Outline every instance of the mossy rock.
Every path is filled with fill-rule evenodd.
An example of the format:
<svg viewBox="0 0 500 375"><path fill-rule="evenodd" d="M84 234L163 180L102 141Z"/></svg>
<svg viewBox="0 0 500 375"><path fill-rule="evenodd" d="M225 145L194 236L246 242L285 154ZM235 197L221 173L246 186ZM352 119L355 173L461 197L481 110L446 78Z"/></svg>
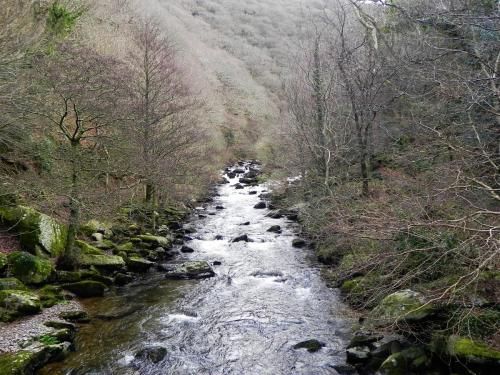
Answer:
<svg viewBox="0 0 500 375"><path fill-rule="evenodd" d="M200 279L207 278L215 276L215 273L210 266L207 261L191 261L180 264L174 265L173 268L167 270L166 278L173 279Z"/></svg>
<svg viewBox="0 0 500 375"><path fill-rule="evenodd" d="M126 260L127 267L129 271L143 273L148 271L155 263L140 257L131 257Z"/></svg>
<svg viewBox="0 0 500 375"><path fill-rule="evenodd" d="M85 267L95 267L100 269L113 270L119 270L121 269L126 265L122 257L114 255L110 255L104 254L100 255L92 254L80 254L77 261L80 266Z"/></svg>
<svg viewBox="0 0 500 375"><path fill-rule="evenodd" d="M71 322L80 323L85 323L89 321L90 321L88 314L84 311L80 310L76 310L72 311L66 311L59 314L60 318Z"/></svg>
<svg viewBox="0 0 500 375"><path fill-rule="evenodd" d="M57 304L64 303L68 300L62 292L61 287L52 285L46 285L38 291L38 295L40 299L42 306L45 308L51 307Z"/></svg>
<svg viewBox="0 0 500 375"><path fill-rule="evenodd" d="M364 277L358 277L353 279L344 281L341 285L340 288L343 293L354 293L359 292L362 288L363 281Z"/></svg>
<svg viewBox="0 0 500 375"><path fill-rule="evenodd" d="M76 240L75 243L76 247L79 249L81 254L102 255L106 254L101 250L96 247L91 245L84 241L80 240Z"/></svg>
<svg viewBox="0 0 500 375"><path fill-rule="evenodd" d="M12 226L14 231L20 234L19 238L23 249L36 255L41 248L43 253L55 258L61 256L64 252L66 244L67 232L67 227L59 223L53 218L37 211L31 207L19 206L13 207L0 207L0 219L4 222Z"/></svg>
<svg viewBox="0 0 500 375"><path fill-rule="evenodd" d="M319 351L321 348L325 346L325 344L315 339L310 339L296 344L293 348L297 350L298 349L305 349L309 352L311 353Z"/></svg>
<svg viewBox="0 0 500 375"><path fill-rule="evenodd" d="M390 355L380 366L379 373L383 375L405 375L414 372L421 373L431 365L431 360L425 351L420 347L412 347Z"/></svg>
<svg viewBox="0 0 500 375"><path fill-rule="evenodd" d="M449 356L455 357L462 361L475 364L484 365L500 369L500 351L492 348L483 343L477 342L468 338L452 335L447 339L446 351Z"/></svg>
<svg viewBox="0 0 500 375"><path fill-rule="evenodd" d="M391 294L385 297L372 311L369 315L370 322L376 325L385 325L394 323L400 321L413 322L420 321L433 315L436 310L435 306L426 302L422 294L411 290L403 290Z"/></svg>
<svg viewBox="0 0 500 375"><path fill-rule="evenodd" d="M62 287L67 290L82 298L87 298L103 296L106 289L106 285L100 282L91 280L86 280L78 282L75 283L63 284Z"/></svg>
<svg viewBox="0 0 500 375"><path fill-rule="evenodd" d="M104 240L95 243L95 247L102 250L108 250L115 249L117 245L112 241L107 239L102 239Z"/></svg>
<svg viewBox="0 0 500 375"><path fill-rule="evenodd" d="M118 245L117 245L115 250L114 253L119 254L117 253L124 252L135 251L136 248L132 242L126 242L126 243Z"/></svg>
<svg viewBox="0 0 500 375"><path fill-rule="evenodd" d="M161 236L145 235L140 235L136 237L140 240L140 241L151 244L153 246L166 248L170 247L172 242L169 238Z"/></svg>
<svg viewBox="0 0 500 375"><path fill-rule="evenodd" d="M26 287L21 281L16 278L1 278L0 281L0 290L26 290Z"/></svg>
<svg viewBox="0 0 500 375"><path fill-rule="evenodd" d="M54 266L49 260L38 257L26 252L12 252L8 257L9 267L11 274L26 284L40 285L49 282L53 276L55 272Z"/></svg>
<svg viewBox="0 0 500 375"><path fill-rule="evenodd" d="M6 310L6 312L12 315L13 317L18 316L34 314L40 312L41 308L41 302L39 297L35 293L27 291L21 290L2 290L0 293L0 307Z"/></svg>
<svg viewBox="0 0 500 375"><path fill-rule="evenodd" d="M8 263L7 255L3 253L0 252L0 275L6 270Z"/></svg>
<svg viewBox="0 0 500 375"><path fill-rule="evenodd" d="M80 232L88 236L90 236L94 233L101 233L107 236L113 235L112 234L111 225L107 223L100 222L96 220L89 220L89 221L85 223L80 226Z"/></svg>

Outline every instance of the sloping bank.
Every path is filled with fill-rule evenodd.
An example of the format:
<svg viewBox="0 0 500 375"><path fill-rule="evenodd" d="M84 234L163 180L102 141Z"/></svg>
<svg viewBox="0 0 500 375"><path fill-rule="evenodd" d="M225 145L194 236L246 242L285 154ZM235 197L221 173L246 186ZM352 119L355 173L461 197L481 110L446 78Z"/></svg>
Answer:
<svg viewBox="0 0 500 375"><path fill-rule="evenodd" d="M62 359L74 349L73 340L80 325L88 323L91 318L77 301L82 298L99 297L127 284L152 269L167 273L169 278L196 278L201 277L212 270L206 262L194 262L176 265L173 269L166 269L160 264L175 258L177 251L172 247L183 243L191 231L183 227L183 222L189 215L189 208L167 208L157 212L158 228L154 231L149 229L144 217L150 217L150 213L129 209L123 209L120 218L114 223L104 223L93 219L81 226L76 251L75 267L69 270L60 268L58 261L65 250L67 228L55 219L32 208L19 203L15 197L1 200L0 209L0 228L3 238L11 237L18 248L0 253L0 375L24 375L31 374L48 363Z"/></svg>
<svg viewBox="0 0 500 375"><path fill-rule="evenodd" d="M498 340L500 312L496 294L490 292L497 287L500 280L499 273L494 271L479 275L479 285L484 285L484 290L476 290L478 297L470 307L470 316L464 315L463 307L440 303L427 293L428 283L416 283L410 288L402 282L398 291L384 274L353 267L356 258L364 257L366 242L343 238L339 233L335 239L316 236L318 229L303 221L305 214L314 215L315 209L304 202L297 204L297 194L293 194L294 182L289 182L288 187L274 189L272 200L275 206L287 213L294 212L302 226L303 237L311 239L303 246L317 253L318 259L329 266L324 273L330 287L340 289L344 300L359 311L361 317L352 340L346 348L347 361L353 367L344 373L388 375L437 374L491 374L500 372L500 353L493 341ZM458 315L466 321L468 332L456 331L452 326ZM341 246L342 242L350 242L349 251L337 251L335 246ZM319 218L315 224L326 227L329 223L319 223Z"/></svg>

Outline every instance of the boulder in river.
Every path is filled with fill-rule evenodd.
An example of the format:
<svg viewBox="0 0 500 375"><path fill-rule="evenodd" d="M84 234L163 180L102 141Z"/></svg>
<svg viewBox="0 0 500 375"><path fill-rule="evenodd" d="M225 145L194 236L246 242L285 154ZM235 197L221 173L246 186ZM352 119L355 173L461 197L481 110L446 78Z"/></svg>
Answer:
<svg viewBox="0 0 500 375"><path fill-rule="evenodd" d="M311 339L309 340L303 341L294 345L293 349L305 349L309 352L311 353L319 351L321 348L325 346L325 344L315 339Z"/></svg>
<svg viewBox="0 0 500 375"><path fill-rule="evenodd" d="M127 267L129 271L133 272L144 273L148 271L155 263L146 259L139 257L131 257L127 259Z"/></svg>
<svg viewBox="0 0 500 375"><path fill-rule="evenodd" d="M210 266L207 261L191 261L183 263L165 266L161 266L162 270L167 272L166 274L166 278L171 279L200 279L207 278L215 276L215 273Z"/></svg>
<svg viewBox="0 0 500 375"><path fill-rule="evenodd" d="M127 284L133 281L133 276L130 275L125 273L117 273L115 276L115 284L119 286L122 286Z"/></svg>
<svg viewBox="0 0 500 375"><path fill-rule="evenodd" d="M292 242L292 246L296 248L302 248L306 246L306 244L305 240L301 239L294 239Z"/></svg>
<svg viewBox="0 0 500 375"><path fill-rule="evenodd" d="M73 310L71 311L66 311L59 314L60 318L71 322L80 323L86 323L90 321L88 314L85 311L81 310Z"/></svg>
<svg viewBox="0 0 500 375"><path fill-rule="evenodd" d="M238 183L234 185L235 189L244 189L244 186L242 184Z"/></svg>
<svg viewBox="0 0 500 375"><path fill-rule="evenodd" d="M251 191L250 190L249 195L255 195L259 192L255 191Z"/></svg>
<svg viewBox="0 0 500 375"><path fill-rule="evenodd" d="M96 281L88 280L79 282L66 284L61 285L63 288L73 293L79 297L84 298L103 296L106 289L106 285L100 282Z"/></svg>
<svg viewBox="0 0 500 375"><path fill-rule="evenodd" d="M268 232L276 233L280 233L282 232L281 228L282 227L278 225L274 225L270 227L267 231Z"/></svg>
<svg viewBox="0 0 500 375"><path fill-rule="evenodd" d="M180 251L183 253L193 253L194 251L194 249L188 246L185 245L181 247Z"/></svg>
<svg viewBox="0 0 500 375"><path fill-rule="evenodd" d="M156 364L160 362L164 359L167 354L167 350L165 347L157 345L151 345L153 346L148 346L138 351L135 356L135 360L146 360Z"/></svg>
<svg viewBox="0 0 500 375"><path fill-rule="evenodd" d="M252 242L254 241L250 239L247 234L243 234L233 239L231 242L235 243L238 242Z"/></svg>
<svg viewBox="0 0 500 375"><path fill-rule="evenodd" d="M224 210L225 209L224 206L220 205L218 205L214 208L217 210Z"/></svg>
<svg viewBox="0 0 500 375"><path fill-rule="evenodd" d="M266 203L262 201L263 202L260 202L255 205L254 206L255 209L264 209L268 206L267 205Z"/></svg>

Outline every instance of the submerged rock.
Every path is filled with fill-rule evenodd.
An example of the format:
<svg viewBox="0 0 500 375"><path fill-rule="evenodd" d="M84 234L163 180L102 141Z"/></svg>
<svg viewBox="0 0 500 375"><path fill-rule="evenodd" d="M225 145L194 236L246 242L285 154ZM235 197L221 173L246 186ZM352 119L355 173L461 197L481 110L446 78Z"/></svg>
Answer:
<svg viewBox="0 0 500 375"><path fill-rule="evenodd" d="M306 246L306 244L305 240L301 239L294 239L292 242L292 246L296 248L302 248Z"/></svg>
<svg viewBox="0 0 500 375"><path fill-rule="evenodd" d="M156 364L160 362L164 359L167 354L167 349L164 347L157 345L153 345L155 346L149 346L138 351L135 356L135 359L140 360L146 360Z"/></svg>
<svg viewBox="0 0 500 375"><path fill-rule="evenodd" d="M183 253L193 253L194 251L195 250L188 246L185 246L185 245L181 247L180 251Z"/></svg>
<svg viewBox="0 0 500 375"><path fill-rule="evenodd" d="M38 285L43 284L49 281L55 273L54 265L49 260L38 257L26 252L14 252L8 255L8 260L10 268L10 272L17 278L26 284L31 284Z"/></svg>
<svg viewBox="0 0 500 375"><path fill-rule="evenodd" d="M255 205L254 206L255 209L264 209L268 206L267 205L266 203L262 201L263 202L260 202Z"/></svg>
<svg viewBox="0 0 500 375"><path fill-rule="evenodd" d="M280 233L282 232L281 228L282 227L278 225L274 225L270 227L267 231L268 232L276 233Z"/></svg>
<svg viewBox="0 0 500 375"><path fill-rule="evenodd" d="M166 278L173 279L200 279L207 278L215 276L215 273L210 266L206 261L191 261L179 264L165 267L163 265L162 269L167 272Z"/></svg>
<svg viewBox="0 0 500 375"><path fill-rule="evenodd" d="M242 184L238 183L234 185L235 189L239 190L244 189L244 186Z"/></svg>
<svg viewBox="0 0 500 375"><path fill-rule="evenodd" d="M231 242L235 243L238 242L253 242L248 236L247 234L243 234L245 235L241 235L233 239Z"/></svg>
<svg viewBox="0 0 500 375"><path fill-rule="evenodd" d="M59 314L60 318L71 322L80 323L86 323L90 321L88 314L85 311L81 310L74 310L72 311L66 311Z"/></svg>
<svg viewBox="0 0 500 375"><path fill-rule="evenodd" d="M127 284L133 281L133 277L130 275L123 273L119 273L115 275L115 284L119 286L122 286Z"/></svg>
<svg viewBox="0 0 500 375"><path fill-rule="evenodd" d="M293 348L296 349L307 349L307 351L311 353L319 351L321 348L325 346L325 344L315 339L311 339L296 344Z"/></svg>
<svg viewBox="0 0 500 375"><path fill-rule="evenodd" d="M346 350L347 358L347 362L351 364L358 364L362 363L367 362L370 356L370 348L367 346L356 346L350 348Z"/></svg>

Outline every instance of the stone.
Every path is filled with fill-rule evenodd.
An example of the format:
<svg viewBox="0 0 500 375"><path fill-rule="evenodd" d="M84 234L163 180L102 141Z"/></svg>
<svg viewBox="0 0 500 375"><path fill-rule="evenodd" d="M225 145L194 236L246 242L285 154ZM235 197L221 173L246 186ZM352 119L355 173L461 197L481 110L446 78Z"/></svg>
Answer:
<svg viewBox="0 0 500 375"><path fill-rule="evenodd" d="M253 242L248 236L247 234L243 234L245 235L241 235L233 239L231 242L235 243L238 242Z"/></svg>
<svg viewBox="0 0 500 375"><path fill-rule="evenodd" d="M41 311L41 302L39 297L34 293L29 291L19 290L2 290L0 293L0 307L8 311L6 312L12 315L12 317L35 314Z"/></svg>
<svg viewBox="0 0 500 375"><path fill-rule="evenodd" d="M45 308L51 307L57 304L65 302L68 298L67 297L59 286L51 285L46 285L38 291L38 295L40 299L42 306Z"/></svg>
<svg viewBox="0 0 500 375"><path fill-rule="evenodd" d="M80 254L78 257L78 264L83 267L95 267L99 269L111 270L121 270L126 265L124 260L121 256L102 254L104 255L84 254Z"/></svg>
<svg viewBox="0 0 500 375"><path fill-rule="evenodd" d="M214 208L217 210L223 210L226 208L224 206L218 205Z"/></svg>
<svg viewBox="0 0 500 375"><path fill-rule="evenodd" d="M294 345L293 349L303 349L301 348L307 349L307 351L311 353L319 351L321 348L325 346L325 344L315 339L311 339L309 340L303 341Z"/></svg>
<svg viewBox="0 0 500 375"><path fill-rule="evenodd" d="M363 363L368 361L370 357L370 348L367 346L355 346L357 347L352 347L346 350L347 360L348 363L353 364L358 364Z"/></svg>
<svg viewBox="0 0 500 375"><path fill-rule="evenodd" d="M238 183L234 185L235 189L239 190L244 189L244 186L242 184Z"/></svg>
<svg viewBox="0 0 500 375"><path fill-rule="evenodd" d="M306 246L306 242L302 239L294 239L292 242L292 246L296 248L302 248Z"/></svg>
<svg viewBox="0 0 500 375"><path fill-rule="evenodd" d="M13 231L19 233L19 238L23 249L33 254L37 254L41 252L54 258L61 256L65 250L67 234L67 227L59 223L51 217L37 211L31 207L19 206L14 206L10 207L2 206L0 209L0 218L3 222L11 227Z"/></svg>
<svg viewBox="0 0 500 375"><path fill-rule="evenodd" d="M64 321L53 320L42 323L46 326L50 328L59 329L63 329L76 330L76 326L72 323Z"/></svg>
<svg viewBox="0 0 500 375"><path fill-rule="evenodd" d="M379 373L383 375L404 375L413 372L424 373L423 371L431 365L431 361L425 351L420 347L412 347L390 355L380 366Z"/></svg>
<svg viewBox="0 0 500 375"><path fill-rule="evenodd" d="M207 278L215 276L215 273L210 266L206 261L190 261L175 265L171 265L168 267L163 267L162 270L167 271L166 278L171 279L200 279Z"/></svg>
<svg viewBox="0 0 500 375"><path fill-rule="evenodd" d="M215 240L222 240L225 238L221 235L216 235L215 238Z"/></svg>
<svg viewBox="0 0 500 375"><path fill-rule="evenodd" d="M8 263L7 256L7 255L1 252L0 253L0 275L2 275L7 268Z"/></svg>
<svg viewBox="0 0 500 375"><path fill-rule="evenodd" d="M100 282L96 281L88 280L78 282L74 283L64 284L61 287L73 293L79 297L84 298L98 297L103 296L106 289L106 285Z"/></svg>
<svg viewBox="0 0 500 375"><path fill-rule="evenodd" d="M79 250L81 254L100 255L104 255L105 253L100 249L84 241L80 240L76 240L75 243L76 246Z"/></svg>
<svg viewBox="0 0 500 375"><path fill-rule="evenodd" d="M97 233L93 233L91 236L92 239L97 242L100 242L104 240L104 235L102 233L96 232Z"/></svg>
<svg viewBox="0 0 500 375"><path fill-rule="evenodd" d="M267 206L268 205L264 202L260 202L255 205L254 206L255 209L265 209Z"/></svg>
<svg viewBox="0 0 500 375"><path fill-rule="evenodd" d="M60 318L71 322L80 323L86 323L90 321L88 314L85 311L81 310L74 310L72 311L66 311L59 314Z"/></svg>
<svg viewBox="0 0 500 375"><path fill-rule="evenodd" d="M250 185L257 185L258 183L257 179L256 178L252 178L244 177L239 179L239 183Z"/></svg>
<svg viewBox="0 0 500 375"><path fill-rule="evenodd" d="M339 375L353 375L357 374L357 371L355 367L348 364L337 364L332 366L332 368L336 370Z"/></svg>
<svg viewBox="0 0 500 375"><path fill-rule="evenodd" d="M477 366L487 373L493 369L500 370L500 351L489 346L483 343L478 342L468 338L455 335L450 335L447 339L443 340L444 354L457 359L461 362Z"/></svg>
<svg viewBox="0 0 500 375"><path fill-rule="evenodd" d="M130 275L123 273L117 273L115 276L115 284L119 286L123 286L133 281L133 277Z"/></svg>
<svg viewBox="0 0 500 375"><path fill-rule="evenodd" d="M92 236L92 234L97 233L108 236L111 236L113 233L111 229L111 225L106 223L100 222L96 220L93 219L88 221L82 225L80 227L80 231L86 235L88 236Z"/></svg>
<svg viewBox="0 0 500 375"><path fill-rule="evenodd" d="M3 290L26 290L26 286L19 280L16 278L0 278L0 291Z"/></svg>
<svg viewBox="0 0 500 375"><path fill-rule="evenodd" d="M222 262L221 261L215 261L212 263L214 266L218 266L222 265Z"/></svg>
<svg viewBox="0 0 500 375"><path fill-rule="evenodd" d="M140 235L136 237L141 240L141 241L152 244L156 247L160 247L167 248L171 247L172 241L170 238L165 237L161 236L145 235Z"/></svg>
<svg viewBox="0 0 500 375"><path fill-rule="evenodd" d="M273 219L279 219L283 217L283 215L276 211L269 213L267 216Z"/></svg>
<svg viewBox="0 0 500 375"><path fill-rule="evenodd" d="M255 195L259 192L255 191L251 191L250 190L249 195Z"/></svg>
<svg viewBox="0 0 500 375"><path fill-rule="evenodd" d="M146 259L138 257L131 257L127 259L127 266L128 270L133 272L144 273L148 271L155 263Z"/></svg>
<svg viewBox="0 0 500 375"><path fill-rule="evenodd" d="M55 274L55 270L53 265L49 260L38 257L26 252L14 252L8 255L8 259L10 271L13 275L24 283L38 285L49 282Z"/></svg>
<svg viewBox="0 0 500 375"><path fill-rule="evenodd" d="M380 334L371 332L369 330L368 332L362 331L358 331L356 332L355 332L350 342L347 347L348 349L353 347L362 346L367 346L384 338L384 336Z"/></svg>
<svg viewBox="0 0 500 375"><path fill-rule="evenodd" d="M193 253L194 251L195 250L190 247L184 245L184 246L181 247L180 251L183 253Z"/></svg>
<svg viewBox="0 0 500 375"><path fill-rule="evenodd" d="M385 297L372 311L369 315L369 320L376 325L385 325L400 321L413 322L420 321L434 314L436 310L434 305L426 303L426 301L422 294L408 289L393 293Z"/></svg>
<svg viewBox="0 0 500 375"><path fill-rule="evenodd" d="M251 224L248 220L247 222L242 223L239 225L243 226L247 226Z"/></svg>
<svg viewBox="0 0 500 375"><path fill-rule="evenodd" d="M268 232L276 233L280 233L282 232L281 228L282 227L278 225L274 225L270 227L267 231Z"/></svg>
<svg viewBox="0 0 500 375"><path fill-rule="evenodd" d="M136 353L135 358L139 360L146 360L156 364L160 362L164 359L167 354L167 349L164 347L157 345L152 345L154 346L149 346L144 348L140 350Z"/></svg>

